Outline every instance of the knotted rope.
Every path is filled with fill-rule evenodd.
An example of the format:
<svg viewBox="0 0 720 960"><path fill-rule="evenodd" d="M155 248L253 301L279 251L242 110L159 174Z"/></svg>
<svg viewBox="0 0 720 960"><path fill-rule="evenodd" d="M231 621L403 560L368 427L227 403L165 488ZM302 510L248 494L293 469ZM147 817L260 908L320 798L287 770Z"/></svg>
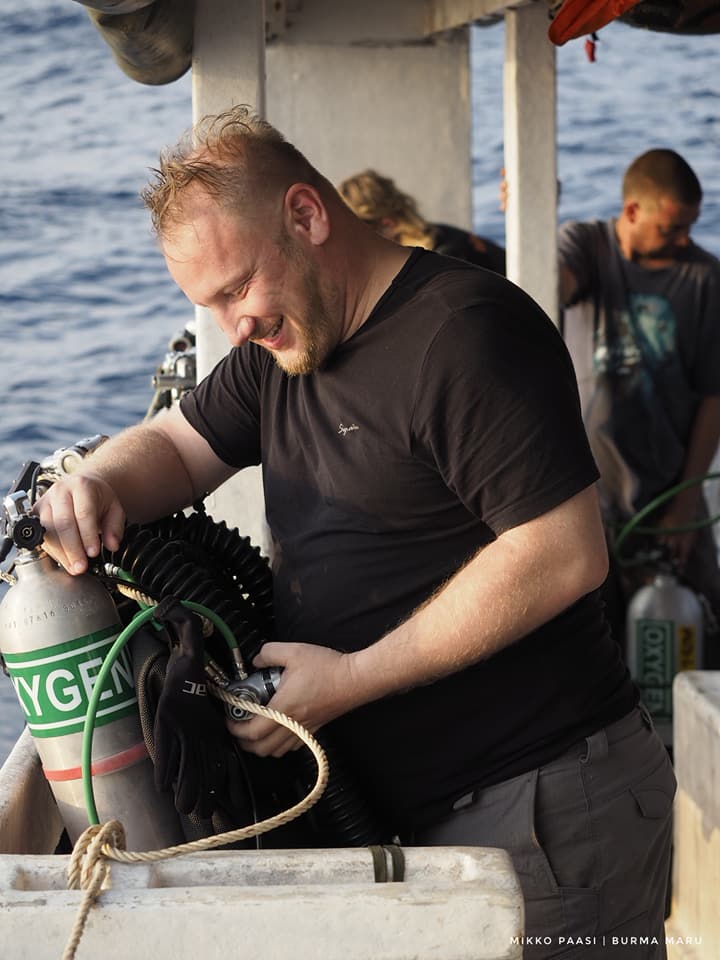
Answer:
<svg viewBox="0 0 720 960"><path fill-rule="evenodd" d="M87 920L90 910L95 902L109 873L110 866L105 854L105 849L125 849L125 832L121 823L115 819L106 823L89 826L78 839L73 850L68 870L68 889L80 889L84 891L71 933L64 950L62 960L74 960Z"/></svg>
<svg viewBox="0 0 720 960"><path fill-rule="evenodd" d="M248 712L271 719L290 730L312 751L318 767L316 782L305 798L290 808L261 822L216 835L153 851L126 851L125 846L125 832L121 822L114 820L88 827L78 839L72 852L68 869L68 888L84 890L74 925L62 956L62 960L74 960L91 908L96 901L110 870L110 860L126 863L150 863L172 858L188 853L206 850L264 834L297 818L308 810L319 800L327 784L329 769L325 752L312 734L290 717L275 710L227 693L220 688L209 685L212 694L221 700Z"/></svg>

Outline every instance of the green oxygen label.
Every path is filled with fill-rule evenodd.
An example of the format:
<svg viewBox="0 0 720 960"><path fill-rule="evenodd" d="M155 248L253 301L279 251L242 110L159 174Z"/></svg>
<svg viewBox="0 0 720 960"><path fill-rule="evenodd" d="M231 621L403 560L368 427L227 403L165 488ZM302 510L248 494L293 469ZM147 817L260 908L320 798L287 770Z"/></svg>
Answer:
<svg viewBox="0 0 720 960"><path fill-rule="evenodd" d="M642 693L642 698L650 713L655 719L670 719L672 715L672 683L675 671L675 622L668 620L640 619L635 622L636 638L636 681Z"/></svg>
<svg viewBox="0 0 720 960"><path fill-rule="evenodd" d="M82 732L90 698L100 669L120 630L120 626L115 625L73 640L30 652L3 654L6 665L32 735L37 738L49 738ZM123 649L112 666L99 699L95 725L102 726L134 712L137 702L130 659L127 650Z"/></svg>

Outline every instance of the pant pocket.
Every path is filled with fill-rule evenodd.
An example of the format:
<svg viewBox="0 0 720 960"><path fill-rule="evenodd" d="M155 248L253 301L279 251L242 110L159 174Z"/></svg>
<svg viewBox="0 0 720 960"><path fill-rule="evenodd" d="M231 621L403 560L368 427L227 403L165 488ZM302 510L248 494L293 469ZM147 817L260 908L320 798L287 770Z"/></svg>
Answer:
<svg viewBox="0 0 720 960"><path fill-rule="evenodd" d="M657 752L647 751L646 771L638 773L639 764L632 765L626 757L616 757L614 770L612 745L603 788L590 796L593 825L598 837L602 838L602 856L601 867L602 889L599 920L601 933L612 936L619 930L628 931L627 935L639 938L635 944L641 956L649 938L664 939L664 915L669 876L672 835L672 813L675 779L667 753L658 740ZM655 734L648 731L647 736L657 741ZM647 956L665 956L651 952ZM614 784L614 791L607 788Z"/></svg>
<svg viewBox="0 0 720 960"><path fill-rule="evenodd" d="M526 957L530 960L541 957L551 957L555 960L573 960L577 956L589 960L591 948L595 946L598 923L598 891L597 882L599 851L585 799L580 762L565 761L543 767L536 773L532 809L532 835L535 858L542 863L549 883L544 890L528 891L526 898L526 921L528 932L534 925L542 928L549 901L553 904L552 914L556 925L553 931L554 951L534 954L528 950Z"/></svg>

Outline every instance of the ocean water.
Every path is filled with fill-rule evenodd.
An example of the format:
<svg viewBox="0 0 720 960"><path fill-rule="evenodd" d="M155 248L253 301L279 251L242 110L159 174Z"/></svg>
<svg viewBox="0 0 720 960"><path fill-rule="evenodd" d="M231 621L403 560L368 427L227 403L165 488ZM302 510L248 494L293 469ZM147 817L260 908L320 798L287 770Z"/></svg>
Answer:
<svg viewBox="0 0 720 960"><path fill-rule="evenodd" d="M24 460L42 458L57 448L96 433L112 433L143 416L151 397L150 377L163 356L169 337L192 317L191 308L167 276L138 196L159 150L191 124L190 76L162 88L140 86L123 75L79 4L69 0L26 0L21 4L4 4L0 16L0 316L3 336L0 375L0 494L5 494ZM601 32L596 63L588 63L581 40L558 50L559 177L562 183L560 218L607 217L618 210L622 170L635 155L652 146L670 146L682 152L702 179L706 196L695 240L720 254L720 185L717 170L720 153L720 37L675 37L612 24ZM502 164L502 23L474 31L472 80L474 103L473 183L475 228L483 234L503 243L505 226L498 205L498 172ZM0 762L23 727L10 682L0 675Z"/></svg>

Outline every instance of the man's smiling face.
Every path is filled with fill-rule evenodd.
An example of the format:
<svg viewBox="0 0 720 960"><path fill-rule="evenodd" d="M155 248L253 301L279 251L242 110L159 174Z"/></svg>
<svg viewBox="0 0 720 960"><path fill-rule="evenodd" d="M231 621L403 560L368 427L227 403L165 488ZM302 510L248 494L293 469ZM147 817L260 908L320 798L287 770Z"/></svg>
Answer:
<svg viewBox="0 0 720 960"><path fill-rule="evenodd" d="M317 264L298 240L285 232L280 217L274 225L243 221L236 215L209 201L194 204L190 222L177 224L163 242L163 251L170 274L192 303L209 308L217 324L233 346L240 346L250 339L271 352L279 366L289 374L308 374L319 368L343 337L338 291L330 284L323 284Z"/></svg>

